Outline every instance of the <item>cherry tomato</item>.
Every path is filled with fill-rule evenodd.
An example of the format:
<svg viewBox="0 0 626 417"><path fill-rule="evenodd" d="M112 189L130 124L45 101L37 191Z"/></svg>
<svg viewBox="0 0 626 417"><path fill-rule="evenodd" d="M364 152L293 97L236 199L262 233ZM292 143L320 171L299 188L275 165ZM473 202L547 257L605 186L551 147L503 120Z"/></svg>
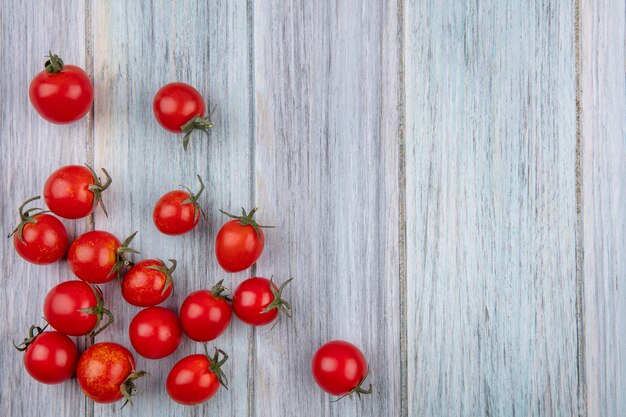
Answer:
<svg viewBox="0 0 626 417"><path fill-rule="evenodd" d="M125 405L131 401L131 397L136 390L135 380L148 374L147 372L135 370L135 360L130 351L117 343L105 342L95 344L86 350L79 359L76 372L77 381L82 391L95 402L102 403L111 403L126 397Z"/></svg>
<svg viewBox="0 0 626 417"><path fill-rule="evenodd" d="M89 166L69 165L60 168L52 173L48 178L44 187L44 199L48 207L54 214L67 219L76 219L85 217L92 213L99 203L106 215L106 209L102 201L101 195L104 190L108 188L112 181L111 177L105 169L102 169L106 177L104 185L93 169Z"/></svg>
<svg viewBox="0 0 626 417"><path fill-rule="evenodd" d="M172 274L176 267L176 260L170 259L171 265L168 269L162 260L144 260L137 263L127 271L122 280L121 289L123 298L129 303L135 306L144 307L153 306L159 304L169 297L172 292L173 288Z"/></svg>
<svg viewBox="0 0 626 417"><path fill-rule="evenodd" d="M45 264L49 264L59 260L65 255L69 246L69 239L64 225L54 216L47 214L40 208L33 208L23 211L24 207L31 202L41 198L38 196L27 200L19 207L18 211L20 218L20 223L9 236L13 236L13 243L17 253L24 259L32 263L41 265Z"/></svg>
<svg viewBox="0 0 626 417"><path fill-rule="evenodd" d="M187 296L180 309L180 320L184 331L188 337L195 341L205 342L213 340L222 334L228 327L230 323L232 312L228 297L221 293L226 289L222 285L223 280L217 283L210 291L206 290L195 291Z"/></svg>
<svg viewBox="0 0 626 417"><path fill-rule="evenodd" d="M44 63L45 69L35 76L29 87L29 98L36 111L46 120L53 123L63 124L74 122L82 118L89 110L93 102L94 92L92 84L87 74L79 67L72 65L65 65L57 55L50 53L49 59Z"/></svg>
<svg viewBox="0 0 626 417"><path fill-rule="evenodd" d="M104 231L90 231L78 237L71 245L68 254L68 261L73 272L77 277L84 281L94 284L98 284L108 282L116 277L120 278L123 267L131 265L133 263L125 258L123 254L130 253L140 253L129 247L130 244L137 232L133 233L122 243L113 235Z"/></svg>
<svg viewBox="0 0 626 417"><path fill-rule="evenodd" d="M176 313L162 307L154 306L142 310L135 316L130 324L129 331L129 335L131 343L134 348L140 355L149 359L159 359L168 356L176 351L180 343L182 336L182 329Z"/></svg>
<svg viewBox="0 0 626 417"><path fill-rule="evenodd" d="M228 272L239 272L249 268L258 260L264 248L265 239L262 228L273 226L262 226L257 224L253 217L258 208L255 208L248 213L242 208L242 216L236 216L225 212L221 210L219 211L236 220L229 221L222 226L217 235L215 249L218 262L223 269Z"/></svg>
<svg viewBox="0 0 626 417"><path fill-rule="evenodd" d="M203 117L205 113L205 105L202 97L198 91L190 85L178 82L174 82L164 86L156 93L153 103L153 108L154 114L159 124L168 131L176 133L185 133L183 144L185 151L187 148L190 135L193 130L197 129L208 132L208 129L213 127L213 123L208 119Z"/></svg>
<svg viewBox="0 0 626 417"><path fill-rule="evenodd" d="M282 299L282 293L285 287L293 278L291 278L278 287L269 279L261 277L253 277L244 281L238 286L233 295L233 310L236 316L244 322L256 326L267 325L275 320L280 312L291 318L291 305L286 301Z"/></svg>
<svg viewBox="0 0 626 417"><path fill-rule="evenodd" d="M325 391L333 395L350 396L355 393L359 396L362 394L371 394L372 390L372 385L370 384L368 389L361 388L368 373L368 366L365 358L361 351L355 346L348 342L340 340L333 340L323 345L318 349L313 358L311 367L314 378L318 385Z"/></svg>
<svg viewBox="0 0 626 417"><path fill-rule="evenodd" d="M36 380L42 383L49 384L57 384L65 381L69 379L74 375L78 359L78 351L73 341L67 336L55 331L44 332L42 328L35 326L31 326L28 337L24 339L20 345L13 345L20 351L25 351L23 360L25 368L30 375Z"/></svg>
<svg viewBox="0 0 626 417"><path fill-rule="evenodd" d="M208 400L218 391L220 384L226 388L227 384L226 378L221 368L228 358L227 354L221 350L215 349L215 353L213 357L209 357L205 347L205 354L196 354L185 357L175 364L168 375L166 382L166 389L170 397L175 401L184 405L194 405L199 404ZM222 359L218 358L220 353L223 355Z"/></svg>
<svg viewBox="0 0 626 417"><path fill-rule="evenodd" d="M153 220L155 225L160 232L169 235L178 235L186 233L190 231L198 224L202 211L198 202L199 197L203 193L205 186L199 174L198 176L201 186L200 190L195 195L189 188L184 187L186 191L180 190L171 191L162 196L156 203L153 213Z"/></svg>
<svg viewBox="0 0 626 417"><path fill-rule="evenodd" d="M98 289L83 281L74 280L60 283L49 291L44 301L44 315L46 320L54 329L67 335L80 336L89 334L93 337L100 333L113 322L113 315L108 309L104 308L104 302L102 294ZM103 315L107 316L108 320L101 328L96 329L100 323Z"/></svg>

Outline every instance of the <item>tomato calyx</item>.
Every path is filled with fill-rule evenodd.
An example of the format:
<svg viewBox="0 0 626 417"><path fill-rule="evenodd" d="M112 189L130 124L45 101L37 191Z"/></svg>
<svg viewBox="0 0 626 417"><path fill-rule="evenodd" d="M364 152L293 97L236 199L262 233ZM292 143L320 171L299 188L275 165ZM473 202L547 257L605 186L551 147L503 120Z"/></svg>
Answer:
<svg viewBox="0 0 626 417"><path fill-rule="evenodd" d="M29 199L24 202L19 206L18 211L20 218L20 222L16 228L6 237L8 238L12 237L16 232L20 242L25 245L25 241L23 239L23 229L26 224L36 224L39 222L33 217L39 214L48 213L49 211L36 207L23 211L24 207L30 203L41 198L40 196L36 196Z"/></svg>
<svg viewBox="0 0 626 417"><path fill-rule="evenodd" d="M282 298L282 293L284 289L294 278L291 278L284 282L278 287L273 283L273 276L270 279L270 288L273 295L275 299L261 312L264 313L268 312L273 309L277 309L279 316L282 312L282 314L290 318L291 318L292 307L291 304ZM278 321L277 320L272 329L275 326Z"/></svg>
<svg viewBox="0 0 626 417"><path fill-rule="evenodd" d="M232 302L232 299L227 295L222 293L228 289L222 285L224 280L223 279L219 281L211 288L210 292L213 296L214 297L218 299L224 300L228 302Z"/></svg>
<svg viewBox="0 0 626 417"><path fill-rule="evenodd" d="M258 238L261 239L260 228L274 228L274 226L261 225L256 222L253 218L254 215L259 208L254 208L247 214L245 208L242 207L242 216L237 216L227 212L221 209L219 211L223 214L227 216L240 222L240 226L244 227L246 226L250 226L254 229L256 233Z"/></svg>
<svg viewBox="0 0 626 417"><path fill-rule="evenodd" d="M45 71L51 74L55 74L60 73L64 66L64 62L58 55L54 54L50 51L49 52L48 59L44 62Z"/></svg>
<svg viewBox="0 0 626 417"><path fill-rule="evenodd" d="M200 183L200 188L198 192L194 194L192 190L188 187L181 185L180 187L186 190L190 197L180 203L181 205L192 204L194 205L194 223L202 213L203 216L204 214L198 202L198 200L205 189L205 185L201 177L197 173L197 177Z"/></svg>
<svg viewBox="0 0 626 417"><path fill-rule="evenodd" d="M219 383L226 389L228 389L227 385L228 381L226 376L221 368L228 359L230 357L222 350L214 347L214 355L210 356L208 352L208 348L205 342L204 345L205 355L209 361L209 370L214 373ZM220 353L222 356L221 360L219 357Z"/></svg>
<svg viewBox="0 0 626 417"><path fill-rule="evenodd" d="M162 290L161 295L164 295L168 288L168 287L172 285L173 279L172 274L176 268L178 262L174 259L169 259L171 267L167 268L164 261L160 259L156 259L163 265L150 265L145 267L148 269L152 269L158 271L162 273L166 276L166 280Z"/></svg>
<svg viewBox="0 0 626 417"><path fill-rule="evenodd" d="M186 152L187 150L190 139L191 133L195 130L201 130L205 132L208 137L209 133L208 129L215 127L210 118L212 111L207 119L197 115L181 126L181 131L185 134L183 138L183 147Z"/></svg>
<svg viewBox="0 0 626 417"><path fill-rule="evenodd" d="M132 401L132 397L137 390L135 383L137 379L150 375L147 371L139 371L133 370L120 386L120 392L124 395L125 401L121 408L123 408L129 403L133 405Z"/></svg>
<svg viewBox="0 0 626 417"><path fill-rule="evenodd" d="M93 343L94 338L108 327L114 322L114 317L111 311L104 307L104 299L101 294L101 292L97 287L87 283L92 290L96 298L97 302L97 306L76 310L79 312L90 314L93 314L97 316L97 320L92 331L88 335L88 339L90 343ZM107 321L102 327L98 328L99 325L102 319L103 315L107 315Z"/></svg>
<svg viewBox="0 0 626 417"><path fill-rule="evenodd" d="M347 396L347 397L351 398L355 393L360 399L362 395L370 395L373 391L373 387L371 383L370 383L368 388L366 389L363 388L363 385L368 375L369 377L369 371L368 374L358 383L356 387L349 392L330 402L335 402L339 401Z"/></svg>
<svg viewBox="0 0 626 417"><path fill-rule="evenodd" d="M48 322L43 328L33 325L29 328L28 335L20 344L16 344L13 340L13 346L19 351L25 351L28 347L39 335L45 331L45 330L49 326Z"/></svg>
<svg viewBox="0 0 626 417"><path fill-rule="evenodd" d="M94 195L93 209L95 209L99 203L101 207L106 216L108 217L107 211L102 199L101 193L109 187L112 182L112 179L108 172L103 168L101 168L106 177L106 180L104 184L102 184L101 180L91 166L85 163L85 165L89 170L93 177L94 184L90 184L88 188Z"/></svg>
<svg viewBox="0 0 626 417"><path fill-rule="evenodd" d="M116 273L118 279L121 279L121 275L122 271L125 266L133 266L135 263L125 258L126 253L136 254L140 254L140 252L130 247L130 244L138 232L136 231L126 238L122 244L117 250L116 257L116 262L111 271L109 275Z"/></svg>

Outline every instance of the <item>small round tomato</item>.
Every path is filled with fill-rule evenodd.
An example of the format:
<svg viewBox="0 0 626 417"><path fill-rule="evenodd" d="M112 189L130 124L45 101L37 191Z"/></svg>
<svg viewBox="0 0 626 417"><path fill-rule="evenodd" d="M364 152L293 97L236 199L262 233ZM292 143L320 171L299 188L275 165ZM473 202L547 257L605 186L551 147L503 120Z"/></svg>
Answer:
<svg viewBox="0 0 626 417"><path fill-rule="evenodd" d="M73 341L67 336L61 333L54 331L44 332L42 328L35 326L31 326L28 337L24 339L20 345L13 345L20 351L26 351L23 359L25 368L30 375L36 380L42 383L49 384L57 384L65 381L69 379L74 375L78 359L78 351Z"/></svg>
<svg viewBox="0 0 626 417"><path fill-rule="evenodd" d="M198 224L202 211L198 202L199 197L203 193L205 186L199 174L198 178L201 185L200 189L195 195L189 188L184 187L186 191L178 190L171 191L162 196L156 203L153 213L153 221L158 230L163 233L169 235L178 235L186 233L192 230Z"/></svg>
<svg viewBox="0 0 626 417"><path fill-rule="evenodd" d="M104 302L102 294L98 289L83 281L74 280L60 283L51 289L45 298L43 311L45 319L54 329L67 335L80 336L89 334L93 337L100 333L113 322L113 315L108 309L104 308ZM97 329L104 314L109 319L101 328Z"/></svg>
<svg viewBox="0 0 626 417"><path fill-rule="evenodd" d="M291 278L278 287L269 279L261 277L253 277L244 281L238 286L233 295L233 310L236 316L244 322L256 326L267 325L275 320L280 312L291 318L291 305L286 301L282 299L282 293L285 287L293 278Z"/></svg>
<svg viewBox="0 0 626 417"><path fill-rule="evenodd" d="M125 253L140 253L129 247L130 244L137 232L133 233L122 243L113 235L104 231L90 231L78 237L71 245L68 254L68 261L71 269L76 276L82 280L94 284L107 283L117 276L120 277L123 267L132 265L131 261L127 260L124 256Z"/></svg>
<svg viewBox="0 0 626 417"><path fill-rule="evenodd" d="M215 249L217 260L221 267L228 272L239 272L249 268L258 260L264 248L265 239L262 228L270 228L274 226L262 226L256 223L253 217L258 208L255 208L248 213L242 207L242 216L236 216L219 210L224 214L234 219L224 224L219 231L217 235Z"/></svg>
<svg viewBox="0 0 626 417"><path fill-rule="evenodd" d="M180 343L182 336L182 329L176 313L162 307L155 306L139 311L130 323L129 331L129 335L131 343L134 349L142 356L149 359L159 359L168 356L176 351Z"/></svg>
<svg viewBox="0 0 626 417"><path fill-rule="evenodd" d="M77 381L83 393L97 403L112 403L126 397L125 405L131 401L131 397L136 390L135 380L148 374L147 372L135 370L135 360L130 351L117 343L106 342L95 344L86 350L79 359L76 372Z"/></svg>
<svg viewBox="0 0 626 417"><path fill-rule="evenodd" d="M190 85L178 82L174 82L164 86L156 93L153 103L153 109L155 117L160 125L168 131L176 133L185 133L183 144L185 151L187 148L190 135L194 129L202 130L208 133L208 129L213 127L213 123L208 119L203 117L205 113L205 105L202 97L198 91Z"/></svg>
<svg viewBox="0 0 626 417"><path fill-rule="evenodd" d="M185 357L175 364L168 375L166 382L166 389L170 397L175 401L184 405L194 405L199 404L208 400L218 391L220 384L227 388L227 380L221 368L228 358L227 354L221 350L215 349L215 353L213 357L209 357L205 344L205 354L196 354ZM220 353L223 355L222 359L218 358Z"/></svg>
<svg viewBox="0 0 626 417"><path fill-rule="evenodd" d="M227 329L230 323L232 312L228 297L221 294L226 288L222 286L222 279L210 290L202 290L196 291L188 295L184 301L180 309L180 320L184 331L188 337L195 341L206 342L216 339L219 336Z"/></svg>
<svg viewBox="0 0 626 417"><path fill-rule="evenodd" d="M102 170L107 178L104 185L93 169L88 165L83 166L77 165L69 165L60 168L53 172L48 178L44 186L44 199L49 209L55 214L63 218L70 219L76 219L85 217L92 213L99 203L106 215L107 213L101 197L102 192L108 188L112 181L111 177L104 168Z"/></svg>
<svg viewBox="0 0 626 417"><path fill-rule="evenodd" d="M74 122L82 118L89 110L93 102L94 92L92 84L84 70L74 65L65 65L57 55L51 53L44 65L45 69L38 73L31 82L29 89L29 98L36 111L46 120L53 123L62 124Z"/></svg>
<svg viewBox="0 0 626 417"><path fill-rule="evenodd" d="M144 260L137 263L127 271L122 279L121 288L123 298L132 305L140 307L149 307L159 304L169 297L173 289L173 281L172 274L176 267L176 260L170 259L171 265L169 269L161 259L156 260Z"/></svg>
<svg viewBox="0 0 626 417"><path fill-rule="evenodd" d="M37 196L27 200L19 207L18 211L20 218L20 223L9 236L13 236L13 243L17 253L24 259L32 263L41 265L52 263L61 259L67 251L69 244L68 235L64 225L54 216L47 214L40 208L31 208L25 211L22 211L26 205L40 198L41 197Z"/></svg>
<svg viewBox="0 0 626 417"><path fill-rule="evenodd" d="M359 396L362 394L371 394L372 390L372 385L370 384L368 389L361 388L368 373L368 366L365 358L361 351L355 346L348 342L340 340L333 340L323 345L318 349L313 358L311 367L314 378L318 385L325 391L333 395L350 396L355 393Z"/></svg>

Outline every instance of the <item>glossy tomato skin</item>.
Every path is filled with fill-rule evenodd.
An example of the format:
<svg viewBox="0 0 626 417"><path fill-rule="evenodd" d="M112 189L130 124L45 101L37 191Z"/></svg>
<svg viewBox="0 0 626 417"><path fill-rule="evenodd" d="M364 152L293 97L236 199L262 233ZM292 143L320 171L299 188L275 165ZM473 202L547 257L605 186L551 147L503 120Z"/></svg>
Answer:
<svg viewBox="0 0 626 417"><path fill-rule="evenodd" d="M49 73L44 70L37 74L31 82L29 89L29 98L36 111L46 120L53 123L62 124L75 122L87 114L93 102L94 92L92 84L87 74L79 67L72 65L64 65L59 73Z"/></svg>
<svg viewBox="0 0 626 417"><path fill-rule="evenodd" d="M163 195L156 203L153 213L153 220L155 225L160 232L169 235L178 235L186 233L194 229L198 223L200 218L200 212L196 205L192 203L182 204L182 202L192 197L189 193L181 190L174 190Z"/></svg>
<svg viewBox="0 0 626 417"><path fill-rule="evenodd" d="M65 381L71 378L75 372L78 359L78 351L73 341L67 336L61 333L54 331L48 331L40 334L29 344L25 351L24 358L24 365L28 373L36 380L42 383L49 384L57 384Z"/></svg>
<svg viewBox="0 0 626 417"><path fill-rule="evenodd" d="M13 243L17 253L24 259L32 263L40 265L49 264L57 261L64 257L69 247L69 240L67 232L62 222L52 215L46 214L38 214L32 217L37 223L29 223L25 224L22 230L22 237L23 243L19 238L18 233L13 234Z"/></svg>
<svg viewBox="0 0 626 417"><path fill-rule="evenodd" d="M129 328L129 335L131 343L134 349L142 356L149 359L159 359L168 356L176 351L180 343L182 336L182 329L176 313L161 307L156 306L154 307L149 307L139 312L132 321Z"/></svg>
<svg viewBox="0 0 626 417"><path fill-rule="evenodd" d="M168 375L166 382L166 389L170 397L175 401L184 405L194 405L199 404L208 400L215 395L219 388L220 384L217 377L210 369L210 361L205 355L198 354L185 357L175 364Z"/></svg>
<svg viewBox="0 0 626 417"><path fill-rule="evenodd" d="M197 90L188 84L177 82L164 85L156 94L153 103L153 108L154 114L158 122L162 127L171 132L178 133L182 132L181 127L186 123L196 116L204 116L205 110L205 106L203 98Z"/></svg>
<svg viewBox="0 0 626 417"><path fill-rule="evenodd" d="M238 220L231 220L222 226L217 236L215 249L218 262L223 269L228 272L239 272L247 269L255 263L263 252L265 239L263 231L259 228L259 236L251 225L242 226Z"/></svg>
<svg viewBox="0 0 626 417"><path fill-rule="evenodd" d="M98 300L92 289L85 281L76 280L63 282L55 286L49 291L44 301L44 316L47 322L56 330L64 334L74 336L81 336L90 333L96 325L98 315L77 311L98 306Z"/></svg>
<svg viewBox="0 0 626 417"><path fill-rule="evenodd" d="M318 385L325 391L334 395L344 395L349 393L363 381L368 373L368 366L365 358L361 351L354 345L348 342L340 340L334 340L325 344L318 349L313 358L311 367L314 378Z"/></svg>
<svg viewBox="0 0 626 417"><path fill-rule="evenodd" d="M261 326L269 324L275 320L278 314L278 309L273 309L264 313L263 311L275 298L271 288L278 289L269 279L261 277L253 277L244 281L238 286L233 295L233 310L236 316L245 323L256 326Z"/></svg>
<svg viewBox="0 0 626 417"><path fill-rule="evenodd" d="M48 178L44 186L44 199L49 209L55 214L63 218L70 219L76 219L85 217L92 213L94 208L94 199L96 195L88 188L96 183L92 173L87 167L78 165L69 165L60 168L53 172Z"/></svg>
<svg viewBox="0 0 626 417"><path fill-rule="evenodd" d="M147 267L152 266L166 267L160 260L144 260L137 263L127 271L122 280L121 289L123 298L132 305L140 307L147 307L154 306L161 303L170 296L173 290L173 282L167 283L167 288L163 291L166 285L167 277L165 273Z"/></svg>
<svg viewBox="0 0 626 417"><path fill-rule="evenodd" d="M90 231L78 237L70 246L68 254L68 261L73 272L77 277L87 282L94 284L98 284L111 281L116 275L111 272L117 261L117 251L121 245L120 241L113 235L104 231Z"/></svg>
<svg viewBox="0 0 626 417"><path fill-rule="evenodd" d="M210 341L215 339L225 332L230 323L232 312L230 304L224 299L214 296L210 290L199 290L188 295L181 306L180 311L180 319L182 327L187 336L195 341L204 342Z"/></svg>
<svg viewBox="0 0 626 417"><path fill-rule="evenodd" d="M94 401L100 403L109 403L118 401L124 397L119 388L135 369L135 361L131 352L124 347L116 343L105 342L95 344L86 350L79 359L76 374L79 385L82 391L90 398Z"/></svg>

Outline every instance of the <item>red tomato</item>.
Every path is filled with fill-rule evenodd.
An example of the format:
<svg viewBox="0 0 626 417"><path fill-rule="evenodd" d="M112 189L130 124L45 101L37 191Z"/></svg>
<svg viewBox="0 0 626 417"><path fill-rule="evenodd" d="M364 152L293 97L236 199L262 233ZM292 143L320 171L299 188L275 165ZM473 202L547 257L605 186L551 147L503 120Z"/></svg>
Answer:
<svg viewBox="0 0 626 417"><path fill-rule="evenodd" d="M57 55L50 53L49 58L45 63L45 69L35 76L30 85L29 92L30 101L37 112L47 121L60 124L70 123L81 119L89 110L93 102L94 90L88 75L79 67L72 65L65 65Z"/></svg>
<svg viewBox="0 0 626 417"><path fill-rule="evenodd" d="M135 306L144 307L153 306L159 304L169 297L173 289L173 281L172 274L176 267L176 260L170 259L171 265L168 269L162 260L144 260L137 263L127 271L122 280L121 287L122 295L127 302Z"/></svg>
<svg viewBox="0 0 626 417"><path fill-rule="evenodd" d="M368 366L365 358L361 351L355 346L349 342L338 340L334 340L325 344L318 349L313 358L311 367L313 375L318 385L327 392L334 395L349 396L356 393L360 397L361 394L372 394L372 384L370 384L367 390L361 387L368 374Z"/></svg>
<svg viewBox="0 0 626 417"><path fill-rule="evenodd" d="M256 326L267 325L275 320L280 312L291 318L291 305L286 301L282 299L282 293L285 287L293 278L291 278L278 287L269 279L261 277L253 277L244 281L238 286L233 295L233 309L236 316L244 322Z"/></svg>
<svg viewBox="0 0 626 417"><path fill-rule="evenodd" d="M112 181L111 177L104 168L102 170L107 178L104 185L93 169L89 166L69 165L60 168L52 173L47 180L44 187L44 200L51 211L58 216L68 219L76 219L85 217L92 213L99 203L106 215L106 209L102 201L101 194L104 190L108 188Z"/></svg>
<svg viewBox="0 0 626 417"><path fill-rule="evenodd" d="M183 329L189 338L195 341L206 342L216 339L219 336L227 329L230 323L232 312L228 297L221 293L226 289L222 285L223 280L220 280L210 291L202 290L196 291L188 295L184 301L180 309L180 319Z"/></svg>
<svg viewBox="0 0 626 417"><path fill-rule="evenodd" d="M46 320L54 329L67 335L78 336L89 334L93 337L100 333L113 322L113 315L108 309L104 308L104 301L101 293L98 289L83 281L74 280L60 283L49 291L44 302L44 315ZM109 319L101 328L97 329L104 314Z"/></svg>
<svg viewBox="0 0 626 417"><path fill-rule="evenodd" d="M153 220L155 225L160 232L169 235L178 235L186 233L190 231L198 224L202 211L198 202L199 197L203 193L205 186L199 174L198 176L201 186L200 190L195 195L189 188L185 187L186 191L176 190L167 193L158 200L153 211Z"/></svg>
<svg viewBox="0 0 626 417"><path fill-rule="evenodd" d="M78 358L78 351L73 341L65 335L54 331L43 332L44 329L36 326L31 326L28 337L24 339L20 345L13 345L20 351L26 351L23 359L25 368L30 375L36 380L42 383L49 384L55 384L63 382L69 379L74 375Z"/></svg>
<svg viewBox="0 0 626 417"><path fill-rule="evenodd" d="M187 148L190 135L194 129L204 130L208 134L208 129L213 127L213 123L208 119L203 117L205 113L205 105L202 97L198 91L190 85L178 82L174 82L164 86L156 93L153 103L153 108L154 114L159 124L168 131L176 133L185 133L183 144L185 151Z"/></svg>
<svg viewBox="0 0 626 417"><path fill-rule="evenodd" d="M68 261L73 272L76 276L84 281L94 284L98 284L108 282L117 276L120 277L123 267L132 265L131 261L125 259L124 253L140 253L129 247L130 243L133 239L137 232L133 233L122 243L113 235L104 231L90 231L78 237L71 245L68 254Z"/></svg>
<svg viewBox="0 0 626 417"><path fill-rule="evenodd" d="M18 211L20 218L20 223L9 236L13 236L13 243L17 253L24 259L32 263L41 265L52 263L61 259L67 251L69 244L67 232L63 224L54 216L47 214L40 208L30 208L24 212L23 209L27 204L40 198L41 197L37 196L27 200L19 207Z"/></svg>
<svg viewBox="0 0 626 417"><path fill-rule="evenodd" d="M131 401L131 397L136 390L135 380L148 374L147 372L135 370L135 360L130 351L117 343L105 342L95 344L86 350L79 359L76 372L77 381L82 391L95 402L102 403L111 403L126 397L125 405Z"/></svg>
<svg viewBox="0 0 626 417"><path fill-rule="evenodd" d="M263 232L260 228L270 228L274 226L262 226L257 224L253 217L258 208L255 208L248 213L242 208L243 216L236 216L220 210L221 212L234 219L224 224L217 234L215 250L218 262L226 272L239 272L249 268L258 260L264 248L265 241Z"/></svg>
<svg viewBox="0 0 626 417"><path fill-rule="evenodd" d="M210 358L206 352L206 344L205 347L205 355L198 354L185 357L175 364L168 375L166 382L166 389L170 397L175 401L184 405L194 405L199 404L208 400L217 392L221 383L226 389L227 381L221 367L228 360L228 355L223 351L216 349L214 356ZM219 360L219 352L224 356Z"/></svg>
<svg viewBox="0 0 626 417"><path fill-rule="evenodd" d="M129 330L129 335L131 343L134 348L140 355L149 359L159 359L168 356L176 351L180 343L182 336L182 329L177 317L176 313L162 307L154 306L142 310L135 316L130 325Z"/></svg>

